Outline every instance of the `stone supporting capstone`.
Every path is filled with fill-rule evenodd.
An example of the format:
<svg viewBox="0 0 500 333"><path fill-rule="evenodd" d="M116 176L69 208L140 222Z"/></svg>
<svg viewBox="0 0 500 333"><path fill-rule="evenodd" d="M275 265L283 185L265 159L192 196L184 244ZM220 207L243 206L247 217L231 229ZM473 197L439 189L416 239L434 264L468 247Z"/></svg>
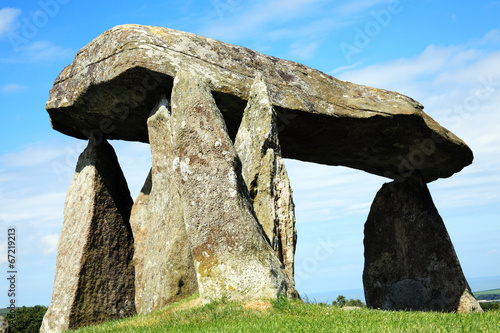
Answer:
<svg viewBox="0 0 500 333"><path fill-rule="evenodd" d="M280 295L288 295L291 291L291 284L279 260L274 253L256 219L247 188L241 174L241 163L230 138L223 118L212 96L208 83L199 75L181 70L175 78L172 94L172 114L170 120L176 157L172 166L175 170L182 202L185 225L191 248L197 274L200 297L204 303L223 297L239 300L276 298Z"/></svg>
<svg viewBox="0 0 500 333"><path fill-rule="evenodd" d="M136 273L135 286L137 291L135 299L138 313L147 313L189 296L198 291L198 285L189 243L185 229L183 211L172 166L174 160L170 119L170 104L164 95L155 107L148 120L148 129L152 160L152 169L141 192L132 209L131 221L135 242L134 260Z"/></svg>
<svg viewBox="0 0 500 333"><path fill-rule="evenodd" d="M365 265L363 275L366 302L369 307L387 310L408 310L458 312L468 312L483 311L474 297L463 273L453 246L444 224L433 202L427 187L420 174L416 173L404 181L384 184L374 199L365 227Z"/></svg>
<svg viewBox="0 0 500 333"><path fill-rule="evenodd" d="M258 74L252 86L247 106L244 112L243 118L236 137L234 145L242 164L242 174L249 191L257 218L276 254L284 266L293 287L294 285L294 257L297 238L295 226L295 218L294 205L292 197L292 191L281 153L281 148L279 143L276 112L269 98L267 88L262 76Z"/></svg>
<svg viewBox="0 0 500 333"><path fill-rule="evenodd" d="M65 204L63 228L59 239L55 279L51 304L43 320L40 332L57 332L124 317L135 313L134 296L133 238L129 222L130 211L133 202L126 182L113 149L106 141L99 142L92 136L87 147L79 157L73 181L68 191Z"/></svg>

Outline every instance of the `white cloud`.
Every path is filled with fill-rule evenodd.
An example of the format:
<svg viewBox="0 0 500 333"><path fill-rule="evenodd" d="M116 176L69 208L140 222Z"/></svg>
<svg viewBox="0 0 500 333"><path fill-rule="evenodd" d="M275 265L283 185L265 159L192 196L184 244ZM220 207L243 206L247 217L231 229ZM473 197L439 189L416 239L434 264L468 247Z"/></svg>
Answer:
<svg viewBox="0 0 500 333"><path fill-rule="evenodd" d="M17 168L35 167L43 165L47 165L50 161L54 160L66 154L65 146L48 144L39 143L32 145L21 151L6 154L0 157L0 162L4 167L19 169Z"/></svg>
<svg viewBox="0 0 500 333"><path fill-rule="evenodd" d="M299 40L291 45L291 55L296 57L300 59L309 59L313 56L316 49L320 46L321 42L319 41Z"/></svg>
<svg viewBox="0 0 500 333"><path fill-rule="evenodd" d="M56 254L57 252L57 248L59 236L59 234L55 233L51 234L48 234L41 237L40 240L43 255L48 256L46 255Z"/></svg>
<svg viewBox="0 0 500 333"><path fill-rule="evenodd" d="M17 25L16 21L18 17L21 13L21 10L16 8L2 8L4 9L0 9L0 36L4 35L16 29Z"/></svg>
<svg viewBox="0 0 500 333"><path fill-rule="evenodd" d="M487 51L481 46L490 47L496 43L497 31L493 30L480 39L481 43L474 41L465 44L442 47L431 45L420 54L414 57L395 60L357 70L344 72L340 77L341 79L400 92L419 100L426 107L425 111L440 123L463 139L471 148L476 156L473 164L449 179L437 181L431 185L433 193L443 207L449 208L491 204L500 202L500 176L500 145L500 133L497 128L500 121L500 69L500 51Z"/></svg>
<svg viewBox="0 0 500 333"><path fill-rule="evenodd" d="M0 156L0 221L4 224L15 226L23 240L22 246L24 255L28 256L42 254L47 257L56 253L58 235L62 229L64 205L67 190L72 180L79 154L86 148L86 142L82 140L68 139L62 142L39 142L20 151ZM149 145L127 142L114 141L110 143L115 147L122 168L129 183L133 199L137 196L145 180L151 166L149 150Z"/></svg>
<svg viewBox="0 0 500 333"><path fill-rule="evenodd" d="M37 41L18 48L15 53L9 57L4 58L0 58L0 63L14 64L33 63L38 63L54 61L64 59L70 59L74 57L75 53L72 49L60 47L48 41Z"/></svg>
<svg viewBox="0 0 500 333"><path fill-rule="evenodd" d="M335 11L340 15L353 15L362 12L364 12L373 7L383 4L387 5L388 1L386 0L361 0L359 1L354 1L348 2L344 5L340 5Z"/></svg>
<svg viewBox="0 0 500 333"><path fill-rule="evenodd" d="M208 22L203 30L203 34L211 37L228 41L238 39L242 39L253 35L257 32L269 31L269 25L278 21L283 22L289 21L310 11L314 3L322 2L323 0L275 0L271 1L265 1L247 2L244 7L239 10L239 14L236 14L216 19Z"/></svg>
<svg viewBox="0 0 500 333"><path fill-rule="evenodd" d="M15 94L25 92L29 89L25 86L13 83L11 83L9 84L3 85L0 90L4 93L7 94Z"/></svg>
<svg viewBox="0 0 500 333"><path fill-rule="evenodd" d="M366 19L370 13L370 9L382 6L387 6L387 0L368 0L351 2L345 1L309 0L280 0L264 1L236 1L234 6L230 5L234 1L213 1L221 7L213 12L219 12L211 18L199 20L199 34L231 43L241 43L246 40L251 40L254 45L246 45L262 52L269 49L272 44L280 53L284 49L289 49L289 57L301 59L312 59L315 55L315 51L330 37L333 31L350 26ZM257 40L254 36L259 36Z"/></svg>

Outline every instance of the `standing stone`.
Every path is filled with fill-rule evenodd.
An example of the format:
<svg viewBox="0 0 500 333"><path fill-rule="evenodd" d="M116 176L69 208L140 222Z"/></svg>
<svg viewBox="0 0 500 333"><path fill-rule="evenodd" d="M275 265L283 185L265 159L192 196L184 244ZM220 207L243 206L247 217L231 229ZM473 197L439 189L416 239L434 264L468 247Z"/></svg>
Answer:
<svg viewBox="0 0 500 333"><path fill-rule="evenodd" d="M427 187L420 174L416 173L403 182L386 183L377 194L372 205L365 227L365 265L363 276L366 302L369 307L387 310L407 310L459 312L468 312L481 311L480 306L473 296L463 273L453 246L444 224L433 202Z"/></svg>
<svg viewBox="0 0 500 333"><path fill-rule="evenodd" d="M135 313L134 294L133 240L129 219L132 201L128 187L113 149L106 141L98 142L95 138L91 138L87 147L80 156L72 183L68 191L65 204L63 228L59 239L55 279L51 304L43 320L41 332L57 332L124 317Z"/></svg>
<svg viewBox="0 0 500 333"><path fill-rule="evenodd" d="M137 199L132 210L131 224L134 232L135 246L134 260L136 272L136 306L138 313L147 313L194 294L198 289L196 273L190 247L185 228L184 219L180 197L177 189L175 176L172 168L173 158L173 152L170 119L169 101L163 96L148 119L148 129L152 160L152 169L141 193Z"/></svg>
<svg viewBox="0 0 500 333"><path fill-rule="evenodd" d="M295 226L295 218L294 205L292 197L292 191L281 153L281 149L278 138L277 115L268 95L266 84L259 73L252 86L248 102L234 145L242 164L242 174L249 191L257 218L276 254L284 266L292 287L294 287L294 258L297 236Z"/></svg>
<svg viewBox="0 0 500 333"><path fill-rule="evenodd" d="M247 188L241 174L241 164L228 133L223 117L212 96L208 83L195 74L182 70L176 76L172 93L172 127L173 139L176 155L173 165L177 175L180 194L184 211L184 219L197 274L200 296L204 303L224 296L235 300L270 298L275 298L289 293L290 283L286 274L264 235L262 230L255 217Z"/></svg>

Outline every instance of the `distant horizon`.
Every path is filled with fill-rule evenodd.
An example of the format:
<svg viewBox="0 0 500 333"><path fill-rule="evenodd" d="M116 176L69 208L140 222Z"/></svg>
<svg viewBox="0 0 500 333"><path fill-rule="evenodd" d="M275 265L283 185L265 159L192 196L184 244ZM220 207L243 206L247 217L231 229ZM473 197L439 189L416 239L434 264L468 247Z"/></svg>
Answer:
<svg viewBox="0 0 500 333"><path fill-rule="evenodd" d="M363 288L354 288L356 289L337 290L333 290L329 291L308 293L300 294L303 299L305 295L311 301L321 302L326 303L330 303L335 300L340 295L344 296L348 299L359 299L365 303L364 290ZM498 276L478 277L468 278L467 280L472 292L474 293L498 289L500 288L500 275ZM489 289L479 289L484 287ZM492 287L485 287L487 286L494 286Z"/></svg>

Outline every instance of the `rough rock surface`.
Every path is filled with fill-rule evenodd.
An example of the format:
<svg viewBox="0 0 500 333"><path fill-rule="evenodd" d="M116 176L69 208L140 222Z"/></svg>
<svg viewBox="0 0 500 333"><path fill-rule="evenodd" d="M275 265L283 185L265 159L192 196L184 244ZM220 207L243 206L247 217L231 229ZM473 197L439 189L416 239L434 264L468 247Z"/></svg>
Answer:
<svg viewBox="0 0 500 333"><path fill-rule="evenodd" d="M174 158L170 125L170 112L168 100L163 95L148 120L148 127L152 159L152 170L132 210L131 222L135 243L134 259L136 274L135 286L137 291L135 300L138 313L147 313L164 306L169 303L180 300L195 293L198 289L196 273L186 232L181 202L172 168Z"/></svg>
<svg viewBox="0 0 500 333"><path fill-rule="evenodd" d="M174 148L176 156L173 165L178 181L184 215L186 229L191 246L193 258L197 274L200 297L204 303L224 296L239 300L277 298L280 294L287 295L292 290L287 275L266 239L255 217L247 188L241 175L241 164L228 133L224 120L212 96L208 83L197 75L190 72L181 70L176 76L172 93L172 111L171 120Z"/></svg>
<svg viewBox="0 0 500 333"><path fill-rule="evenodd" d="M9 325L7 320L6 317L2 316L0 316L0 333L9 333Z"/></svg>
<svg viewBox="0 0 500 333"><path fill-rule="evenodd" d="M252 199L254 208L257 218L270 242L277 256L284 265L290 281L294 286L294 259L297 237L295 226L295 215L292 191L281 153L281 149L278 138L277 115L270 101L265 83L259 73L251 89L249 99L234 145L242 164L242 174Z"/></svg>
<svg viewBox="0 0 500 333"><path fill-rule="evenodd" d="M271 101L278 113L280 135L283 157L331 165L342 165L395 179L419 169L426 182L454 174L472 162L472 153L466 144L422 111L423 106L412 99L397 93L345 82L300 64L271 57L245 48L227 44L212 39L170 29L135 25L122 25L105 32L79 51L73 62L62 71L51 90L47 106L54 129L78 138L87 138L92 132L110 138L148 142L146 120L159 97L165 92L170 92L176 72L182 67L196 72L208 79L216 101L225 118L231 138L236 135L254 77L260 71L267 83Z"/></svg>
<svg viewBox="0 0 500 333"><path fill-rule="evenodd" d="M365 265L363 276L366 302L369 307L390 310L456 311L463 312L481 311L480 306L473 296L463 273L458 259L444 224L433 202L426 185L420 175L416 174L402 182L385 183L377 194L371 208L365 227Z"/></svg>
<svg viewBox="0 0 500 333"><path fill-rule="evenodd" d="M58 332L104 321L120 318L135 313L134 296L133 238L129 222L130 211L133 203L124 177L113 149L107 142L91 138L85 151L80 155L74 177L65 201L63 229L59 238L55 279L51 304L42 323L41 332Z"/></svg>

